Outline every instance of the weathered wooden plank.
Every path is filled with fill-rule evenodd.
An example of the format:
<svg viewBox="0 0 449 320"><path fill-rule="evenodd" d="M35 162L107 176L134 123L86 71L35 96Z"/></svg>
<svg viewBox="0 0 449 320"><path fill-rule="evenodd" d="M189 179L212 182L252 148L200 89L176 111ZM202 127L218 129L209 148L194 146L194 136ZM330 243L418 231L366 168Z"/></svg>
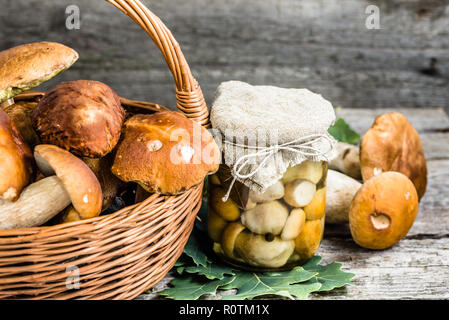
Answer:
<svg viewBox="0 0 449 320"><path fill-rule="evenodd" d="M325 239L318 253L323 256L324 261L338 261L344 263L344 270L355 273L354 285L326 294L313 296L314 299L449 299L449 293L449 243L447 237L440 239L411 239L403 240L389 250L373 251L361 248L348 239Z"/></svg>
<svg viewBox="0 0 449 320"><path fill-rule="evenodd" d="M419 133L432 132L438 132L449 131L449 118L443 109L422 109L400 108L372 109L359 109L337 108L336 113L337 117L341 117L347 121L354 130L360 134L364 134L372 125L376 117L384 113L395 112L400 112L405 116L416 129Z"/></svg>
<svg viewBox="0 0 449 320"><path fill-rule="evenodd" d="M362 0L273 0L261 1L239 0L161 0L157 1L143 0L172 30L202 86L209 104L219 83L226 80L237 79L257 84L271 84L286 87L307 87L322 94L337 106L365 108L380 108L401 106L414 107L442 107L449 111L449 93L447 89L449 76L449 9L446 1ZM5 1L0 12L0 50L29 41L51 40L64 42L81 52L81 59L72 69L43 87L47 88L62 80L71 80L81 78L94 79L106 82L124 96L157 102L174 107L173 81L157 50L145 33L126 17L110 5L99 1L79 0L75 2L81 9L82 29L70 31L65 28L65 8L74 2L69 0L19 0ZM381 30L369 30L365 28L366 8L370 3L379 6L381 15Z"/></svg>

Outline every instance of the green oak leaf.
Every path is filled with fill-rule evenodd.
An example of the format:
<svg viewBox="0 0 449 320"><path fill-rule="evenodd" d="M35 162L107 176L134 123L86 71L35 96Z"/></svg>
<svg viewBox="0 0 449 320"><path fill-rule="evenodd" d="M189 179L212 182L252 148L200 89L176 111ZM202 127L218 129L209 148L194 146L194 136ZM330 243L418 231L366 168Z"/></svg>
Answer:
<svg viewBox="0 0 449 320"><path fill-rule="evenodd" d="M209 262L207 266L197 265L199 266L191 266L184 268L183 272L184 271L188 273L196 274L204 276L209 279L213 280L214 279L223 279L227 273L227 275L234 275L235 273L231 268L223 264L210 263Z"/></svg>
<svg viewBox="0 0 449 320"><path fill-rule="evenodd" d="M356 144L360 141L360 137L354 130L353 131L343 118L338 118L335 123L335 124L331 126L328 130L328 131L337 141L344 142L350 144Z"/></svg>
<svg viewBox="0 0 449 320"><path fill-rule="evenodd" d="M303 266L304 269L311 272L315 272L318 274L308 282L313 283L317 282L321 284L321 288L316 291L329 291L346 285L351 283L351 279L356 275L354 274L345 272L341 270L342 264L340 263L334 262L327 265L320 265L319 262L323 259L319 256L315 256L304 265Z"/></svg>
<svg viewBox="0 0 449 320"><path fill-rule="evenodd" d="M180 277L174 279L169 283L173 286L158 293L174 300L195 300L206 294L216 294L217 289L222 286L226 285L234 280L234 276L228 276L223 279L209 280L202 277L192 276L191 275L185 276Z"/></svg>
<svg viewBox="0 0 449 320"><path fill-rule="evenodd" d="M207 267L209 261L207 256L201 248L201 247L199 243L199 237L194 233L192 233L184 249L184 254L185 254L191 258L195 264L195 265L200 266Z"/></svg>
<svg viewBox="0 0 449 320"><path fill-rule="evenodd" d="M236 271L235 280L226 285L221 287L220 289L236 289L239 291L234 295L223 295L222 299L227 300L232 300L253 299L253 298L265 295L276 295L294 299L293 295L306 296L311 292L316 291L322 285L313 284L309 284L303 287L300 293L300 287L292 288L292 285L312 279L317 273L307 271L300 267L297 267L289 271L279 272L256 273L240 271Z"/></svg>

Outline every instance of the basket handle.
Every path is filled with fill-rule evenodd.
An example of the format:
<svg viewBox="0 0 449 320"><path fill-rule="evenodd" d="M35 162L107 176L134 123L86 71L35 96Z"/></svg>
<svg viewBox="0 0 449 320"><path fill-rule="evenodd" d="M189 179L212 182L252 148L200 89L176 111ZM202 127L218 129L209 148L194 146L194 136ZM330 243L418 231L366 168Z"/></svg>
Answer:
<svg viewBox="0 0 449 320"><path fill-rule="evenodd" d="M173 75L176 86L176 92L177 108L191 119L198 122L206 128L210 127L209 114L202 91L198 83L194 78L179 45L170 31L157 16L150 11L140 0L105 0L112 4L136 22L151 38L161 51L166 62L170 70Z"/></svg>

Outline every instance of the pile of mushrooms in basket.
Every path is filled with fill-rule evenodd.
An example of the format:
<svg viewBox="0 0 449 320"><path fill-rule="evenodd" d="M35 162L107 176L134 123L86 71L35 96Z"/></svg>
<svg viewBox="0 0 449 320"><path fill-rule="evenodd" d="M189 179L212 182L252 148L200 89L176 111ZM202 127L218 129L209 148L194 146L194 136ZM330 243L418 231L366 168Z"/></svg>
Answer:
<svg viewBox="0 0 449 320"><path fill-rule="evenodd" d="M164 111L151 114L133 114L124 110L116 93L107 85L98 81L81 80L61 83L47 92L37 102L23 101L13 101L15 96L50 79L71 66L78 58L77 52L59 43L39 42L19 46L0 52L0 229L13 229L72 222L114 212L128 205L143 200L151 193L170 195L180 194L203 182L206 175L213 173L218 169L220 154L213 138L208 131L178 112ZM200 139L195 141L194 134L199 134Z"/></svg>

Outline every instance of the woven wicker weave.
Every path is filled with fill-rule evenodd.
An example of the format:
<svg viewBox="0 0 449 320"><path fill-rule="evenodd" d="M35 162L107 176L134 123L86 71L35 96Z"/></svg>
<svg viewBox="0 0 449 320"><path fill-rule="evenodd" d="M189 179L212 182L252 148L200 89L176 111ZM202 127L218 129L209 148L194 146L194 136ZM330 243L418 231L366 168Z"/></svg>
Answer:
<svg viewBox="0 0 449 320"><path fill-rule="evenodd" d="M168 197L154 194L144 201L125 208L112 214L97 217L92 219L60 225L0 231L0 298L7 299L132 299L161 280L173 266L175 262L181 254L191 232L195 218L201 204L202 184L181 195ZM145 30L161 51L173 75L176 86L177 107L188 117L200 123L205 127L209 126L208 112L200 87L192 75L178 44L164 24L140 2L135 0L107 0L130 17ZM121 98L125 108L138 108L156 111L164 108L155 104ZM34 98L40 93L28 93L17 97L17 100ZM73 288L74 282L70 281L79 274L79 289Z"/></svg>

